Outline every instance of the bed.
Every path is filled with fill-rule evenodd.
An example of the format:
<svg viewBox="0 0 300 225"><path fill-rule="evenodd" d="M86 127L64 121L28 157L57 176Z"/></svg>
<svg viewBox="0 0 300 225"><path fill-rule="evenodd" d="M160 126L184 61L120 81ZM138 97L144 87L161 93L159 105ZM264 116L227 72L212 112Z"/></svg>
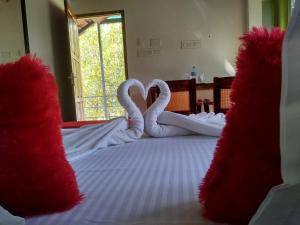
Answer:
<svg viewBox="0 0 300 225"><path fill-rule="evenodd" d="M204 176L212 160L217 138L211 137L194 135L168 138L143 138L133 143L110 147L89 153L81 157L76 157L70 161L76 173L80 189L85 197L81 204L66 212L43 216L27 218L26 225L135 225L213 225L218 224L201 218L201 207L198 202L198 187L201 180Z"/></svg>

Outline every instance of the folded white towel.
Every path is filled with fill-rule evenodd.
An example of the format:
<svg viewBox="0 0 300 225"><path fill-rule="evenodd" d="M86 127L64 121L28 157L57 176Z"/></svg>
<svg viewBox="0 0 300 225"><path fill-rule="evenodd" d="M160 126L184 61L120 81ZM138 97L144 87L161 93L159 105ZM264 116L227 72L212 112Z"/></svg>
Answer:
<svg viewBox="0 0 300 225"><path fill-rule="evenodd" d="M20 217L14 216L11 214L6 210L0 206L0 225L24 225L25 223L25 219Z"/></svg>
<svg viewBox="0 0 300 225"><path fill-rule="evenodd" d="M220 136L222 130L225 124L225 115L221 113L216 115L213 113L208 113L192 114L188 116L176 113L164 111L169 102L171 94L168 84L161 80L155 79L150 82L146 88L146 92L148 93L148 91L151 87L156 86L160 89L160 93L158 97L154 103L147 110L144 115L145 123L145 130L150 136L157 137L180 136L184 135L199 134L211 136Z"/></svg>
<svg viewBox="0 0 300 225"><path fill-rule="evenodd" d="M133 79L129 79L121 84L118 89L118 99L120 103L127 111L130 119L130 124L127 118L123 117L117 118L103 124L88 125L80 128L74 129L62 129L63 141L69 161L83 155L88 151L100 149L108 146L121 144L124 143L132 142L138 139L143 135L144 131L144 119L142 114L139 109L133 101L129 95L129 89L135 85L141 93L145 99L145 90L143 84L137 80Z"/></svg>
<svg viewBox="0 0 300 225"><path fill-rule="evenodd" d="M192 134L199 134L211 136L220 136L222 130L225 124L225 115L221 113L219 114L214 115L214 113L208 113L192 114L188 116L171 112L165 111L163 112L162 112L158 118L158 123L163 124L173 125L179 127L189 130Z"/></svg>

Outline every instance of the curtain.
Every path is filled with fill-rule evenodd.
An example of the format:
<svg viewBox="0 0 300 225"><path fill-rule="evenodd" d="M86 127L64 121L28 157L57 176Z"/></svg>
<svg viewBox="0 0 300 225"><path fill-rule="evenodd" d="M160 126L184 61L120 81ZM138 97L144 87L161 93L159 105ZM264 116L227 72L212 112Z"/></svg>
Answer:
<svg viewBox="0 0 300 225"><path fill-rule="evenodd" d="M262 9L263 13L262 17L263 21L263 25L270 28L275 27L279 27L284 30L286 29L291 15L291 1L293 0L263 0L262 3Z"/></svg>
<svg viewBox="0 0 300 225"><path fill-rule="evenodd" d="M287 27L290 14L290 8L291 4L290 0L275 0L278 2L276 3L278 8L277 15L278 24L276 25L283 29L285 30Z"/></svg>
<svg viewBox="0 0 300 225"><path fill-rule="evenodd" d="M281 154L281 166L282 176L284 183L271 189L268 195L261 205L252 219L249 225L295 225L299 224L300 218L300 142L299 133L300 135L300 78L299 74L300 68L300 64L298 63L300 55L300 26L300 0L297 0L295 6L289 25L287 29L283 45L282 56L283 67L282 72L282 83L280 117L280 132Z"/></svg>

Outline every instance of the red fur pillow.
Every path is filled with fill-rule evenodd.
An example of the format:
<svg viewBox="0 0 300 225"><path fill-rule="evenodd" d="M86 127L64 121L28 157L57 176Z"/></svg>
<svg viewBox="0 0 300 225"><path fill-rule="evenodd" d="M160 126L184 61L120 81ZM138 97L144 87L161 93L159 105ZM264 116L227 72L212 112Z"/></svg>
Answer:
<svg viewBox="0 0 300 225"><path fill-rule="evenodd" d="M24 216L50 213L67 210L79 203L81 199L74 172L69 164L66 160L60 131L61 123L60 110L57 93L57 87L54 76L48 72L48 69L38 60L29 56L25 56L15 63L0 65L0 182L0 205L16 215Z"/></svg>
<svg viewBox="0 0 300 225"><path fill-rule="evenodd" d="M232 86L232 90L231 99L233 104L227 115L227 123L218 142L216 152L210 168L200 187L200 201L204 206L204 216L216 221L234 224L247 224L259 206L272 186L282 183L280 168L279 123L279 110L281 83L281 49L284 33L278 29L273 29L270 33L267 29L261 28L254 28L252 31L246 34L241 38L243 42L237 60L237 74Z"/></svg>

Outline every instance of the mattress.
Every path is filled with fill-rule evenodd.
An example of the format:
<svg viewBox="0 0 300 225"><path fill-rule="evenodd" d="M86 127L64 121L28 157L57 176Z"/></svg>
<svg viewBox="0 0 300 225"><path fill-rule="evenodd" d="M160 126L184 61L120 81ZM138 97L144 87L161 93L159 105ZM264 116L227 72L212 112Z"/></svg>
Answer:
<svg viewBox="0 0 300 225"><path fill-rule="evenodd" d="M81 204L66 212L43 216L27 218L26 225L212 225L216 224L201 217L201 207L198 201L198 187L212 160L217 139L213 137L195 136L160 138L144 138L132 143L107 148L93 152L70 162L76 173L80 189L85 197Z"/></svg>

